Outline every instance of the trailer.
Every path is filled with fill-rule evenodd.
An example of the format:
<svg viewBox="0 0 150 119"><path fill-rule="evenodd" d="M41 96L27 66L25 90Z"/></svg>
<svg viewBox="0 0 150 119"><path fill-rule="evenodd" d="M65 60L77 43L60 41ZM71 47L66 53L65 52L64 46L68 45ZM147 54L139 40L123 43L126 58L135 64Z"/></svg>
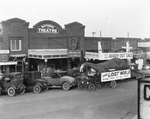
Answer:
<svg viewBox="0 0 150 119"><path fill-rule="evenodd" d="M105 62L96 64L92 63L86 62L85 63L81 65L80 69L81 75L77 77L76 78L77 84L79 89L83 89L86 88L91 91L95 90L97 85L98 86L108 85L112 88L115 88L117 85L117 81L122 80L128 79L132 77L133 75L138 78L142 78L143 76L143 74L137 71L131 69L127 62L124 60L118 58L114 58L114 59L109 60ZM96 71L94 72L91 76L91 69Z"/></svg>

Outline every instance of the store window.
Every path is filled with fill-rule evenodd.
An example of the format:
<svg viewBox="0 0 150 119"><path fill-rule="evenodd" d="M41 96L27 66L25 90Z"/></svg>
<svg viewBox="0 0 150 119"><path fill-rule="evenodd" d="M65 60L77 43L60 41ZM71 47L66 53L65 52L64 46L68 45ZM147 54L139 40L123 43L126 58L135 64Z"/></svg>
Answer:
<svg viewBox="0 0 150 119"><path fill-rule="evenodd" d="M10 40L10 45L11 51L21 51L21 40Z"/></svg>

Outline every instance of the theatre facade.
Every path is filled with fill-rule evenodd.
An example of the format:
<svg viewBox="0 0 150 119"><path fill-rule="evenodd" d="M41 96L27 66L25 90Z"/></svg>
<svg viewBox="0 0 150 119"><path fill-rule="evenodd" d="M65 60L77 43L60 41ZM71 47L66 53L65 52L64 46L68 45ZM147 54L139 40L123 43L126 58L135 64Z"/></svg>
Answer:
<svg viewBox="0 0 150 119"><path fill-rule="evenodd" d="M15 18L4 21L1 22L0 39L1 62L5 62L16 61L17 63L18 71L29 70L39 70L43 68L44 67L50 67L54 69L55 70L66 70L70 68L76 67L81 64L82 59L82 55L84 51L84 32L85 26L78 22L73 22L65 25L65 28L63 28L57 23L53 21L49 20L47 20L41 21L34 25L33 28L29 28L29 23L24 20L18 18Z"/></svg>

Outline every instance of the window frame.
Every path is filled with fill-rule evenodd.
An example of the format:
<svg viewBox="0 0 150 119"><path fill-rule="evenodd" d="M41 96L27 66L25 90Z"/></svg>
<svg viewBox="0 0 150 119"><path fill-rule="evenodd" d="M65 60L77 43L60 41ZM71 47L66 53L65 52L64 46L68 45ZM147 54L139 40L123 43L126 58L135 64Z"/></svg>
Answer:
<svg viewBox="0 0 150 119"><path fill-rule="evenodd" d="M10 39L10 50L13 51L21 51L22 47L21 46L21 40L19 39ZM13 40L15 43L15 48L13 50L13 45L12 47L13 43L12 44ZM19 41L19 48L17 49L16 45L17 47L17 41Z"/></svg>

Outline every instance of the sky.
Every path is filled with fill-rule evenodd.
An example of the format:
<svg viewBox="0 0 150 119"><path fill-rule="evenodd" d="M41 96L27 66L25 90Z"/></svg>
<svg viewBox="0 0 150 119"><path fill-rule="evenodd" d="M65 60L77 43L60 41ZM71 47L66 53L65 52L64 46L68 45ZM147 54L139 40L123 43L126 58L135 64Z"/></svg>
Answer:
<svg viewBox="0 0 150 119"><path fill-rule="evenodd" d="M95 32L94 37L100 37L100 31L102 37L114 37L112 38L121 37L128 37L129 33L129 37L140 38L150 38L150 0L0 0L1 4L0 9L0 21L4 21L12 18L16 18L16 17L24 20L30 23L29 27L31 28L36 24L41 21L46 20L50 20L54 21L60 25L64 28L64 25L74 22L78 22L84 25L85 27L85 36L90 37L88 36L93 36L92 32Z"/></svg>

